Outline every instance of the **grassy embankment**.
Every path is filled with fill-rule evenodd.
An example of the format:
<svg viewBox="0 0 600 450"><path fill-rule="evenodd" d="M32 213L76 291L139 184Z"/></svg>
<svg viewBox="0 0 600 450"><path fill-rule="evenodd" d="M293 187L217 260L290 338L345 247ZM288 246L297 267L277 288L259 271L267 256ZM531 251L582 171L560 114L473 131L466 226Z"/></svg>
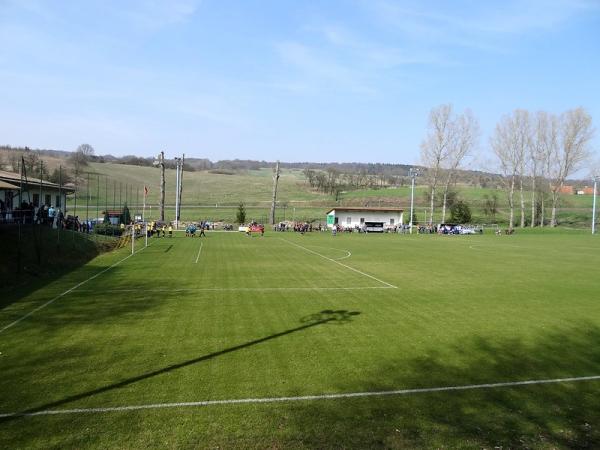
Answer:
<svg viewBox="0 0 600 450"><path fill-rule="evenodd" d="M0 308L22 297L28 292L41 288L54 280L59 279L69 272L79 268L102 253L114 248L116 241L112 238L92 235L88 236L65 230L61 231L52 229L46 226L21 226L20 232L18 226L0 226L0 240L2 244L2 250L0 254L0 283L2 290Z"/></svg>

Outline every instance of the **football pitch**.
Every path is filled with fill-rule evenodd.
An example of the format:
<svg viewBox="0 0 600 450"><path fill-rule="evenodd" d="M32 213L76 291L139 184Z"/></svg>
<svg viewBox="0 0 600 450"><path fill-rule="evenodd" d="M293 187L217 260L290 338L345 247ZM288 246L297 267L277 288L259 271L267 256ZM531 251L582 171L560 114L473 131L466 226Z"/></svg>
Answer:
<svg viewBox="0 0 600 450"><path fill-rule="evenodd" d="M134 255L126 248L102 255L86 265L38 289L0 303L0 448L297 448L534 447L600 447L600 240L582 232L519 233L513 236L453 236L266 233L264 237L211 231L206 237L151 238L146 249L140 239Z"/></svg>

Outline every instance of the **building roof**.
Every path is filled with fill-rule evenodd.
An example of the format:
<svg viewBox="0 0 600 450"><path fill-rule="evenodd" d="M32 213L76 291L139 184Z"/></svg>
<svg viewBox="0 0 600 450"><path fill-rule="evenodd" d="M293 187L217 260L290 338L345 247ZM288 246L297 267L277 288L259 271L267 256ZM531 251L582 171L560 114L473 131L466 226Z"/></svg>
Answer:
<svg viewBox="0 0 600 450"><path fill-rule="evenodd" d="M12 190L19 189L19 186L13 184L0 180L0 189L8 189Z"/></svg>
<svg viewBox="0 0 600 450"><path fill-rule="evenodd" d="M334 207L327 211L327 215L333 211L354 211L375 212L401 212L405 211L401 208L387 207Z"/></svg>
<svg viewBox="0 0 600 450"><path fill-rule="evenodd" d="M0 181L7 182L15 187L9 189L18 189L21 182L21 175L18 173L16 173L0 170ZM46 180L41 180L37 178L27 176L27 184L39 186L41 183L42 187L55 189L57 190L61 188L59 184L50 182ZM62 189L66 191L72 191L73 189L67 187L63 184ZM23 179L23 183L25 183L25 179Z"/></svg>

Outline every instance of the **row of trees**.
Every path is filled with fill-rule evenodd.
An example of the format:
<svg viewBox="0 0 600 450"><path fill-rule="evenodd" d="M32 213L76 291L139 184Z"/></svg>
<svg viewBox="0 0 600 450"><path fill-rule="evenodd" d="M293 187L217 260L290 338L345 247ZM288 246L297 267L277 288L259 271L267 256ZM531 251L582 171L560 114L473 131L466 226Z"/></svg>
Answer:
<svg viewBox="0 0 600 450"><path fill-rule="evenodd" d="M374 189L392 186L401 187L410 183L407 170L402 169L401 174L397 174L390 169L384 169L378 173L370 173L364 168L359 169L355 172L351 171L341 171L334 166L330 166L323 169L313 169L308 167L303 169L303 174L311 187L316 190L324 193L335 194L343 190Z"/></svg>
<svg viewBox="0 0 600 450"><path fill-rule="evenodd" d="M493 151L498 160L508 197L509 209L509 229L515 225L515 190L519 191L520 217L520 226L525 227L525 188L529 188L531 193L531 219L530 224L533 228L538 222L542 227L545 219L544 191L550 192L551 208L550 226L557 226L557 213L561 191L567 178L577 172L591 156L589 144L593 136L592 117L582 108L577 108L557 115L541 111L533 114L526 110L516 110L510 115L503 117L497 125L490 142ZM542 203L539 208L541 216L537 217L538 203Z"/></svg>
<svg viewBox="0 0 600 450"><path fill-rule="evenodd" d="M560 195L566 180L580 169L591 156L589 145L594 133L591 116L581 107L557 115L541 111L533 114L525 110L517 110L499 120L489 143L496 159L493 170L499 170L502 183L507 193L509 209L509 229L515 226L515 194L519 193L521 227L526 226L526 190L530 190L531 214L530 226L544 225L546 204L544 193L549 193L551 205L551 226L556 226ZM433 223L436 200L441 189L442 222L445 222L450 188L456 182L457 176L478 146L480 131L478 122L471 112L456 113L451 104L444 104L432 109L429 116L427 134L421 145L421 160L426 169L426 179L430 204L430 215L428 222ZM495 212L495 200L488 209Z"/></svg>
<svg viewBox="0 0 600 450"><path fill-rule="evenodd" d="M452 105L445 104L431 110L429 118L427 135L421 145L421 159L427 169L426 176L429 187L430 211L429 224L433 223L435 207L435 200L438 189L442 189L442 223L446 222L446 217L448 202L448 195L450 188L456 180L457 175L465 160L473 151L477 143L480 134L478 121L468 109L460 114L454 113Z"/></svg>

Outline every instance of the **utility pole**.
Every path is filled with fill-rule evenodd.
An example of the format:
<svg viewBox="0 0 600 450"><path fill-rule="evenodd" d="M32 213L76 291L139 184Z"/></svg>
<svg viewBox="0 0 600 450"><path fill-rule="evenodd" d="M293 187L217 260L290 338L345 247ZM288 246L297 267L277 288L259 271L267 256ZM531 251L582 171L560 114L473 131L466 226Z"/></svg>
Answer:
<svg viewBox="0 0 600 450"><path fill-rule="evenodd" d="M410 213L409 224L410 234L412 234L413 230L413 222L414 200L414 194L415 180L419 173L419 170L411 167L409 170L409 175L411 178L411 202Z"/></svg>
<svg viewBox="0 0 600 450"><path fill-rule="evenodd" d="M65 217L67 215L63 213L66 212L66 197L65 199L65 203L63 206L62 197L62 167L63 166L59 165L59 177L58 181L59 187L59 195L60 207L57 212L59 221L58 225L57 234L57 250L60 250L60 232L63 225L63 222L60 220L61 214Z"/></svg>
<svg viewBox="0 0 600 450"><path fill-rule="evenodd" d="M176 212L177 214L177 221L179 224L180 218L180 214L182 203L182 193L183 187L182 189L183 179L183 172L184 166L185 154L183 154L181 160L181 165L179 179L179 186L178 195L179 199L178 208Z"/></svg>
<svg viewBox="0 0 600 450"><path fill-rule="evenodd" d="M85 229L89 231L87 227L88 227L89 223L89 209L90 189L90 172L88 172L87 175L86 196L86 227Z"/></svg>
<svg viewBox="0 0 600 450"><path fill-rule="evenodd" d="M176 163L176 187L175 191L176 195L175 202L175 230L179 229L178 228L178 224L179 200L179 196L180 190L179 192L180 176L180 165L181 159L179 158L174 158Z"/></svg>
<svg viewBox="0 0 600 450"><path fill-rule="evenodd" d="M154 165L159 167L161 171L160 192L160 220L164 222L164 216L165 194L165 174L164 155L164 151L161 151L154 162Z"/></svg>
<svg viewBox="0 0 600 450"><path fill-rule="evenodd" d="M44 161L40 160L40 175L39 194L39 203L38 207L41 207L42 203L43 194L42 192L43 186L42 188L43 178L43 162Z"/></svg>
<svg viewBox="0 0 600 450"><path fill-rule="evenodd" d="M594 181L593 192L593 202L592 223L592 234L595 234L596 214L596 198L597 188L598 176L594 176L593 181Z"/></svg>
<svg viewBox="0 0 600 450"><path fill-rule="evenodd" d="M273 182L272 201L270 215L270 224L273 225L275 224L275 216L276 204L277 192L278 182L280 175L280 164L279 159L276 163L275 171L273 177Z"/></svg>

